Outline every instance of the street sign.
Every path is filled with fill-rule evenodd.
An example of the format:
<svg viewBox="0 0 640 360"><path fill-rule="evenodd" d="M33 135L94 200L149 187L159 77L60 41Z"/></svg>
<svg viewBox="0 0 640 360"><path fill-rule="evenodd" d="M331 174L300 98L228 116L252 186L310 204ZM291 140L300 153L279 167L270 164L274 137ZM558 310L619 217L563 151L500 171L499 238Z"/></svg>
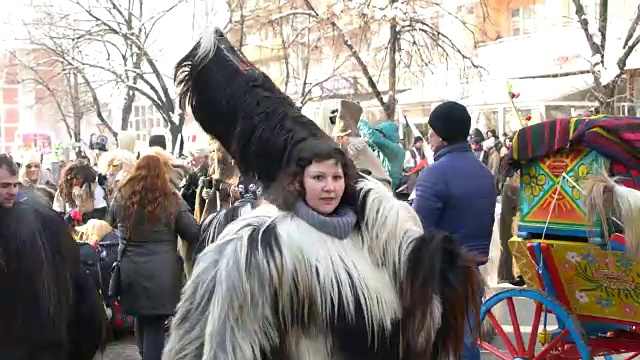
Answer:
<svg viewBox="0 0 640 360"><path fill-rule="evenodd" d="M97 126L97 128L100 134L103 134L106 127L106 125L101 123L98 123Z"/></svg>

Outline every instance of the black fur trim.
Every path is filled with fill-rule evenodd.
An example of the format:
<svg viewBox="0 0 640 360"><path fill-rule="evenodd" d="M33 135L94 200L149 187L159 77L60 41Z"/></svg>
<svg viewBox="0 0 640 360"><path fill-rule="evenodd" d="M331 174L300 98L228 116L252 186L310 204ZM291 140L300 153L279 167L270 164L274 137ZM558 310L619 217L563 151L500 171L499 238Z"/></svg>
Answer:
<svg viewBox="0 0 640 360"><path fill-rule="evenodd" d="M330 141L334 141L312 121L303 115L293 101L279 89L267 75L254 67L238 65L238 59L245 59L239 52L232 47L222 32L218 28L215 34L216 46L211 54L201 55L202 39L176 65L175 73L181 108L190 107L195 119L206 132L220 142L236 161L239 170L244 174L254 174L267 188L277 180L283 168L287 166L292 155L299 144L310 138L320 138Z"/></svg>

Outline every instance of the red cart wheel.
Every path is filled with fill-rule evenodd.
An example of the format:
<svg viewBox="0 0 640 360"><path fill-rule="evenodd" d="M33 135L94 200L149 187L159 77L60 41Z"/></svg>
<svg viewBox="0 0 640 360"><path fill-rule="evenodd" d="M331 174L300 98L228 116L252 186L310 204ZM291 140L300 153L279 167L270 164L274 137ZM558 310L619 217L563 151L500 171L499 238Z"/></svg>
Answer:
<svg viewBox="0 0 640 360"><path fill-rule="evenodd" d="M495 327L497 336L504 344L506 349L502 350L483 340L479 340L480 347L501 359L510 360L518 359L525 360L561 359L592 359L584 331L581 326L562 304L539 291L531 289L510 289L496 294L491 297L483 304L481 312L481 321L488 320ZM531 299L536 306L533 313L531 329L528 336L524 336L515 303L513 298ZM506 304L513 329L513 338L514 342L497 319L493 311L497 310L496 305ZM541 329L541 323L545 314L545 309L553 314L557 320L558 328L551 332ZM521 311L520 315L530 314L531 311Z"/></svg>

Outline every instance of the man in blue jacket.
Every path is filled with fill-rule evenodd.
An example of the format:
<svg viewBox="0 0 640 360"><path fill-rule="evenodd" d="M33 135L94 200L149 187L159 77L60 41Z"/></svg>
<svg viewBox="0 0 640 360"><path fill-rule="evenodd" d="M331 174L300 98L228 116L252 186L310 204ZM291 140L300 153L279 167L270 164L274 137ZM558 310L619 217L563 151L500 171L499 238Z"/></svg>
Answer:
<svg viewBox="0 0 640 360"><path fill-rule="evenodd" d="M456 237L463 247L478 254L482 260L478 265L486 264L493 229L496 200L495 180L490 170L479 161L473 153L467 139L471 126L471 118L465 106L455 102L446 102L433 109L428 122L429 128L428 138L429 144L434 153L434 163L421 172L416 185L416 196L413 206L425 229L434 229L448 232ZM480 352L475 340L469 332L466 337L462 360L480 360Z"/></svg>

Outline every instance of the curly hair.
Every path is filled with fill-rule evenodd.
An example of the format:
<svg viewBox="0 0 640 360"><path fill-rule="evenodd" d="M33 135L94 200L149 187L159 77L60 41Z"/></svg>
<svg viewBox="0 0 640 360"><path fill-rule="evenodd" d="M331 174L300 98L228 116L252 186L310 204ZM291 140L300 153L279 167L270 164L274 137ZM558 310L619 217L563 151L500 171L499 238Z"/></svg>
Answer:
<svg viewBox="0 0 640 360"><path fill-rule="evenodd" d="M271 188L266 191L265 199L283 211L292 211L297 201L304 197L305 192L303 182L303 176L305 169L314 162L320 162L328 160L334 160L340 164L344 174L345 190L338 206L346 206L357 212L358 195L357 194L356 183L358 179L358 173L355 166L337 143L329 143L325 140L311 139L304 142L295 148L294 155L283 174Z"/></svg>
<svg viewBox="0 0 640 360"><path fill-rule="evenodd" d="M67 165L63 170L59 181L58 190L60 197L65 203L70 205L73 207L77 206L73 197L74 180L78 179L82 179L82 185L89 183L90 184L97 180L97 173L89 163L85 160L76 160L67 164Z"/></svg>
<svg viewBox="0 0 640 360"><path fill-rule="evenodd" d="M145 221L150 224L156 224L160 223L165 215L168 215L171 220L174 216L174 206L170 206L171 200L175 199L177 195L171 185L169 176L161 158L155 155L145 155L139 159L132 173L119 187L119 193L125 201L126 217L128 220L128 231L130 238L136 223L136 216L143 214Z"/></svg>

